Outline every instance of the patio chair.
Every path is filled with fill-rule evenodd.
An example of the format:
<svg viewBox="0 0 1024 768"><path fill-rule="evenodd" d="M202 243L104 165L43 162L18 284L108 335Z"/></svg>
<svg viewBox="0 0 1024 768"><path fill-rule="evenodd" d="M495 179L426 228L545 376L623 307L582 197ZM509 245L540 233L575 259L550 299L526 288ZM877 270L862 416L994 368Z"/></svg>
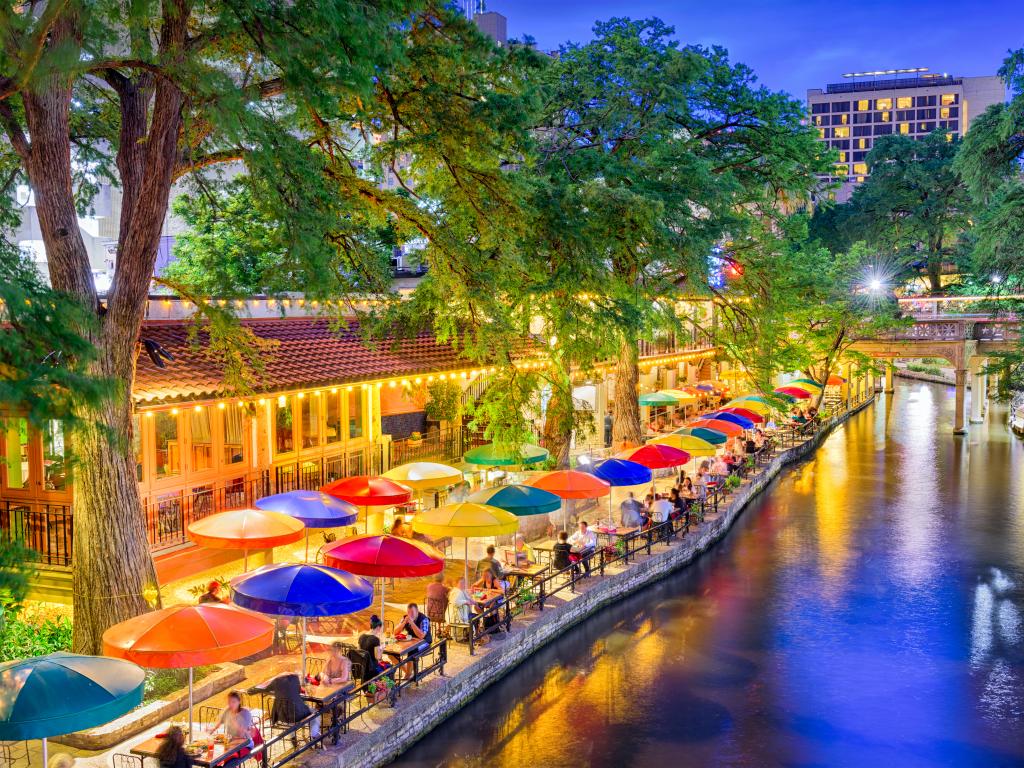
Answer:
<svg viewBox="0 0 1024 768"><path fill-rule="evenodd" d="M143 758L137 755L120 753L115 753L112 757L113 768L143 768Z"/></svg>
<svg viewBox="0 0 1024 768"><path fill-rule="evenodd" d="M471 625L467 622L463 621L456 606L449 604L446 614L446 627L449 633L449 637L456 642L464 642L468 643L471 630Z"/></svg>
<svg viewBox="0 0 1024 768"><path fill-rule="evenodd" d="M198 708L198 719L201 730L208 730L212 729L219 719L221 712L221 708L209 705L203 705Z"/></svg>
<svg viewBox="0 0 1024 768"><path fill-rule="evenodd" d="M315 677L320 675L326 666L327 660L320 657L307 657L306 666L306 674Z"/></svg>

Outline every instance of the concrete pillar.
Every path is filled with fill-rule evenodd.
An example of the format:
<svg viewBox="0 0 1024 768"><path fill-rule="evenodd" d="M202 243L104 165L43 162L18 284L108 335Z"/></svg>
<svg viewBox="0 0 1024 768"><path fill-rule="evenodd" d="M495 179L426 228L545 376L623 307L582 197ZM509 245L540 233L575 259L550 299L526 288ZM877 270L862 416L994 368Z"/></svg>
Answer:
<svg viewBox="0 0 1024 768"><path fill-rule="evenodd" d="M965 400L967 377L968 371L965 369L957 369L955 372L955 397L954 434L966 434L965 421Z"/></svg>
<svg viewBox="0 0 1024 768"><path fill-rule="evenodd" d="M987 401L987 376L980 365L977 369L972 371L971 390L971 404L970 423L982 423L984 419L985 406Z"/></svg>
<svg viewBox="0 0 1024 768"><path fill-rule="evenodd" d="M885 394L894 394L894 385L895 363L888 363L885 368L885 383L884 390Z"/></svg>

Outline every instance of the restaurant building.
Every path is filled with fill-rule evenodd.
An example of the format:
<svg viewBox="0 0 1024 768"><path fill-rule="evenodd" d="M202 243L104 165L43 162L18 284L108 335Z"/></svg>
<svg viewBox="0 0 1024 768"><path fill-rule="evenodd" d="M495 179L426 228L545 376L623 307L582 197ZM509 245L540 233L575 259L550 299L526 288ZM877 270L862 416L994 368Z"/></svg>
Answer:
<svg viewBox="0 0 1024 768"><path fill-rule="evenodd" d="M228 391L221 364L204 344L203 334L190 338L190 304L176 299L152 298L139 340L170 355L159 368L141 342L133 393L135 405L133 448L148 537L161 582L187 575L239 556L231 551L196 551L185 534L190 522L216 512L250 506L263 496L299 489L312 489L346 476L378 473L411 460L459 462L463 453L484 440L461 424L428 424L425 411L428 384L438 380L457 383L465 403L478 396L494 369L473 363L429 334L367 342L356 320L339 321L324 315L323 308L299 299L253 299L234 308L257 343L261 370L247 394ZM0 447L0 535L18 537L39 554L41 592L52 599L69 598L74 484L62 423L52 420L38 431L17 413L6 413ZM643 376L667 382L695 380L714 354L713 348L670 335L656 343L641 343ZM596 416L605 412L611 388L606 377L603 381L579 381L579 392ZM526 368L547 365L543 358L525 353L517 364Z"/></svg>

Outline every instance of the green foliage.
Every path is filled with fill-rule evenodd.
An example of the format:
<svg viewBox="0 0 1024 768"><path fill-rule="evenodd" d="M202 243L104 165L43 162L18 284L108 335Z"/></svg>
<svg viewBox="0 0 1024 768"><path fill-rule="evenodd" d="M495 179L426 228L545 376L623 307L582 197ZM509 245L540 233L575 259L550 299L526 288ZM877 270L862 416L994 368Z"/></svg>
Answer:
<svg viewBox="0 0 1024 768"><path fill-rule="evenodd" d="M454 382L437 380L426 385L428 398L424 406L426 417L431 420L453 422L459 419L461 415L461 388Z"/></svg>
<svg viewBox="0 0 1024 768"><path fill-rule="evenodd" d="M17 615L8 615L0 626L0 661L7 661L44 655L59 651L71 651L72 627L70 618L63 615L52 615L39 611L24 611Z"/></svg>
<svg viewBox="0 0 1024 768"><path fill-rule="evenodd" d="M4 615L16 615L29 591L30 579L34 570L33 562L35 558L35 553L18 541L0 538L0 624L2 624Z"/></svg>
<svg viewBox="0 0 1024 768"><path fill-rule="evenodd" d="M162 699L170 694L180 691L188 685L189 669L155 669L147 670L144 683L143 704ZM215 664L192 668L194 685L210 674L220 669Z"/></svg>

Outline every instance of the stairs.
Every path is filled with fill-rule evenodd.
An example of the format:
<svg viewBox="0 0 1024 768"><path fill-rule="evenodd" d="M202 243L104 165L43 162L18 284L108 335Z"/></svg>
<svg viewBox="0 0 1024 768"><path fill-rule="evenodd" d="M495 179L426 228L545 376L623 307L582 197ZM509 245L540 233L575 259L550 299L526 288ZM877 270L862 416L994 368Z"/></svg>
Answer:
<svg viewBox="0 0 1024 768"><path fill-rule="evenodd" d="M68 605L72 604L72 575L70 569L44 565L39 565L34 573L30 584L29 599Z"/></svg>

